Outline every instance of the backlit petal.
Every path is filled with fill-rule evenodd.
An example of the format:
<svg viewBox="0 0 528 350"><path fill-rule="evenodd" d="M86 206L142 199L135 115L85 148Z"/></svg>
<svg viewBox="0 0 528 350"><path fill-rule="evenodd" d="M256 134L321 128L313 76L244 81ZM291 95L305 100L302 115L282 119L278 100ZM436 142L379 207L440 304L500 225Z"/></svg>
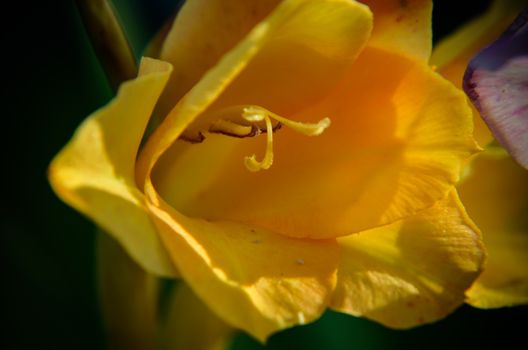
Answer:
<svg viewBox="0 0 528 350"><path fill-rule="evenodd" d="M146 211L143 194L136 188L134 170L136 155L142 136L155 104L166 83L171 70L169 64L145 58L141 65L139 77L122 85L115 99L86 119L76 132L72 139L50 164L49 178L53 188L62 200L92 219L107 232L112 235L141 266L153 273L170 276L174 274L174 270L158 237L155 228Z"/></svg>
<svg viewBox="0 0 528 350"><path fill-rule="evenodd" d="M361 2L369 6L374 15L374 23L372 36L369 41L369 45L411 56L426 62L430 59L432 44L432 1L428 0L361 0Z"/></svg>
<svg viewBox="0 0 528 350"><path fill-rule="evenodd" d="M338 239L342 251L336 290L330 306L339 311L372 319L390 327L399 328L406 328L434 321L444 317L464 302L464 290L470 286L480 271L484 256L483 248L478 231L467 216L453 192L448 198L411 218L386 226Z"/></svg>
<svg viewBox="0 0 528 350"><path fill-rule="evenodd" d="M528 172L519 166L510 158L488 156L485 152L476 159L470 176L459 187L460 196L472 218L482 231L484 242L488 251L488 259L486 267L483 273L468 292L468 303L477 307L487 308L507 306L528 303L528 223L526 216L528 209Z"/></svg>
<svg viewBox="0 0 528 350"><path fill-rule="evenodd" d="M275 135L274 165L268 170L257 173L249 173L242 162L245 155L259 154L263 148L263 138L238 139L210 134L200 145L178 141L164 157L155 172L155 182L164 198L174 207L191 216L217 220L227 219L265 227L275 232L297 237L325 238L345 235L393 222L428 207L446 195L457 181L463 160L476 150L472 134L471 115L464 94L431 70L427 65L390 52L369 48L362 53L347 75L347 80L325 100L312 106L307 99L306 110L292 116L294 120L315 121L324 116L330 117L333 123L321 136L309 138L282 127Z"/></svg>
<svg viewBox="0 0 528 350"><path fill-rule="evenodd" d="M338 248L334 241L321 241L295 240L258 228L226 221L213 222L185 217L170 207L159 198L152 187L147 187L151 209L166 247L184 279L201 299L224 320L233 326L244 330L262 341L273 332L287 327L312 321L318 318L325 309L331 292L335 285L335 275L339 253Z"/></svg>
<svg viewBox="0 0 528 350"><path fill-rule="evenodd" d="M187 0L179 11L161 47L160 58L172 64L174 71L162 99L162 110L168 111L199 81L202 76L220 60L222 56L234 47L250 30L276 7L280 0L254 0L250 1L238 0Z"/></svg>

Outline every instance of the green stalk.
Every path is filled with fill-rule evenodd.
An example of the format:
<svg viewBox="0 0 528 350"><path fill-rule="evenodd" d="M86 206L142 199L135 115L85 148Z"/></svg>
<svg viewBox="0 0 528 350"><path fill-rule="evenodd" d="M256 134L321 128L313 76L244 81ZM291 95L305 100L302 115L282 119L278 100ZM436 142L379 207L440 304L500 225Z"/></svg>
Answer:
<svg viewBox="0 0 528 350"><path fill-rule="evenodd" d="M130 349L143 350L148 350L157 348L158 318L158 311L159 279L143 270L140 266L135 263L115 240L105 233L98 230L97 235L97 270L99 298L102 316L105 326L107 337L107 344L109 349L126 350Z"/></svg>
<svg viewBox="0 0 528 350"><path fill-rule="evenodd" d="M134 78L137 74L137 66L134 54L113 6L109 0L76 0L77 6L88 35L97 56L109 81L111 87L115 92L123 81Z"/></svg>

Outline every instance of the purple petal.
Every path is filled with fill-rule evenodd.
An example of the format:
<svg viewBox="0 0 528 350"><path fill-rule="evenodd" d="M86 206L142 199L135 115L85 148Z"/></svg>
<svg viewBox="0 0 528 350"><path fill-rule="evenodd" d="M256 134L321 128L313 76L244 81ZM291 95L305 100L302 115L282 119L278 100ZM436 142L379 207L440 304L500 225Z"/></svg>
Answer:
<svg viewBox="0 0 528 350"><path fill-rule="evenodd" d="M528 169L528 10L524 10L500 38L477 54L470 62L464 76L463 85L464 89L499 143L504 147L521 166Z"/></svg>

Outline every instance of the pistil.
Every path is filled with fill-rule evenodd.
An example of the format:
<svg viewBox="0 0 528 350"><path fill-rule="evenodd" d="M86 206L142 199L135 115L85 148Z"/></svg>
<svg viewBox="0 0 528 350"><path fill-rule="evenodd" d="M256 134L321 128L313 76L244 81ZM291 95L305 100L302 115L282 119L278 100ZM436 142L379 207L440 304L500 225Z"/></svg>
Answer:
<svg viewBox="0 0 528 350"><path fill-rule="evenodd" d="M252 156L246 156L244 162L245 165L248 170L254 172L260 171L262 169L269 169L273 162L273 126L270 117L266 114L249 114L247 115L243 115L244 119L245 119L251 122L258 122L264 119L266 126L267 141L266 144L265 155L262 161L257 161L254 153Z"/></svg>

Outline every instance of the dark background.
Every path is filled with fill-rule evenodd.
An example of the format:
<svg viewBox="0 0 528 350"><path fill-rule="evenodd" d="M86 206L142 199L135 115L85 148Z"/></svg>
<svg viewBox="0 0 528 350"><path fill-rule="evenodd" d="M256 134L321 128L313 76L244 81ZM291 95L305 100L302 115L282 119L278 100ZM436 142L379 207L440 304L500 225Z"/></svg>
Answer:
<svg viewBox="0 0 528 350"><path fill-rule="evenodd" d="M94 229L92 224L57 199L47 183L46 168L51 159L68 140L79 123L93 111L107 102L112 95L88 41L73 1L58 1L8 2L2 4L2 105L2 187L3 197L0 243L0 349L104 349L105 339L99 315L95 283L94 254ZM492 343L505 347L517 340L521 349L525 341L528 316L528 307L483 311L464 306L444 320L408 331L394 331L366 320L329 312L320 321L308 326L295 328L272 336L266 349L438 349L467 347L476 348ZM178 1L162 0L121 0L115 2L137 54L141 51L150 37L177 6ZM470 2L438 0L435 5L434 20L435 41L445 35L462 23L486 8L487 1L479 1L476 7L462 6ZM262 349L260 345L246 335L239 335L235 340L234 349Z"/></svg>

